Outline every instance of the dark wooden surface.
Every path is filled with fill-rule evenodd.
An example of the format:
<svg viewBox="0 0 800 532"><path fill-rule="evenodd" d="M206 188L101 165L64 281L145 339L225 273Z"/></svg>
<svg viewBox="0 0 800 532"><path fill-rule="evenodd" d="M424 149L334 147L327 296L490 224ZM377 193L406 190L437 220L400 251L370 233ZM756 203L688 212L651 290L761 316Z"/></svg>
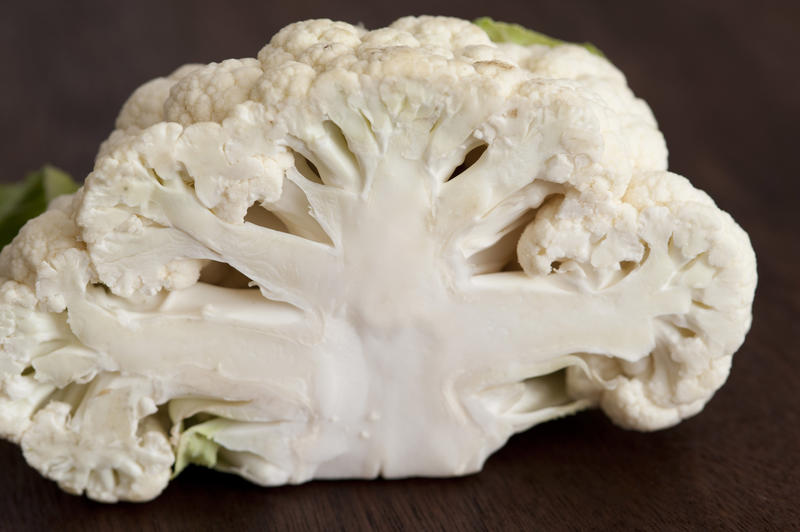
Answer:
<svg viewBox="0 0 800 532"><path fill-rule="evenodd" d="M302 0L271 5L267 2L7 2L0 18L0 111L0 175L10 181L48 161L83 177L90 169L98 143L108 134L120 105L136 85L185 63L254 55L276 30L294 20L327 16L377 28L404 14L449 14L470 18L485 14L517 22L566 39L594 41L627 75L632 88L650 103L666 136L671 155L671 168L707 191L750 233L760 265L753 327L734 363L730 379L701 414L670 430L649 434L621 431L596 411L545 424L516 437L489 461L481 474L461 479L435 480L314 482L303 486L262 489L233 477L197 469L186 471L153 503L106 506L66 494L27 466L16 446L0 442L0 530L84 530L439 529L678 529L799 530L800 522L800 434L798 401L800 344L793 326L800 316L800 167L800 76L798 72L800 4L791 1L750 3L673 1L643 2L520 2L500 4L408 0L394 4Z"/></svg>

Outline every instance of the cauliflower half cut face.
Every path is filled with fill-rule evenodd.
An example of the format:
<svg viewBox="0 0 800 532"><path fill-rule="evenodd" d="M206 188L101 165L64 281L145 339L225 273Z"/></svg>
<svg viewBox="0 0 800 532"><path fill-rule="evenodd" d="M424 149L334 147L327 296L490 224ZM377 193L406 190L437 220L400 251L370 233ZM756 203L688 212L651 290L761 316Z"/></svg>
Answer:
<svg viewBox="0 0 800 532"><path fill-rule="evenodd" d="M284 27L255 58L189 66L144 85L127 102L82 189L27 225L0 260L0 434L21 444L28 462L67 490L105 501L154 498L174 471L192 461L241 475L262 485L304 482L313 478L443 476L472 473L513 434L541 422L597 405L621 426L644 430L664 428L698 412L723 382L750 323L756 264L746 233L685 179L666 171L666 147L647 105L633 96L621 74L605 59L576 46L494 44L480 28L455 18L406 18L376 32L322 19Z"/></svg>

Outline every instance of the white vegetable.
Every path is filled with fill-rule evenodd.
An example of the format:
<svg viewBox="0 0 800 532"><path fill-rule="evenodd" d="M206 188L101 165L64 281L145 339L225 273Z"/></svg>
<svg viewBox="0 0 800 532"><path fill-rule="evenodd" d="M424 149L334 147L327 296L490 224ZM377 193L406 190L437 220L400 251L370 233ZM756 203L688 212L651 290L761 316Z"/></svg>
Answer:
<svg viewBox="0 0 800 532"><path fill-rule="evenodd" d="M480 28L458 18L404 18L375 32L328 20L303 21L283 29L253 58L185 68L140 87L126 104L82 189L30 222L0 257L0 435L20 443L28 462L67 490L104 501L150 499L165 487L178 456L177 470L192 461L239 474L262 485L304 482L314 478L471 474L514 433L541 422L597 405L621 426L646 430L664 428L698 412L722 383L750 324L756 262L747 235L703 193L667 170L665 143L646 104L632 95L622 74L606 60L578 46L493 44Z"/></svg>

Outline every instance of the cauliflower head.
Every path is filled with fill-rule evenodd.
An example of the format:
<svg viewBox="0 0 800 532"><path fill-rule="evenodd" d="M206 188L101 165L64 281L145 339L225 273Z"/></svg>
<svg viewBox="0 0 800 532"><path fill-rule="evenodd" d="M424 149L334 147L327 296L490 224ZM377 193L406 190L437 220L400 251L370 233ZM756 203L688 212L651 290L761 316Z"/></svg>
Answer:
<svg viewBox="0 0 800 532"><path fill-rule="evenodd" d="M29 222L0 256L0 436L20 444L28 463L68 491L103 501L146 500L159 495L172 475L191 462L233 472L263 486L305 482L314 478L448 476L472 473L514 433L550 419L597 406L623 427L647 431L667 427L699 412L728 376L732 357L749 329L756 278L755 258L746 233L704 193L668 170L665 142L647 105L631 93L622 74L603 57L577 45L496 43L478 26L455 18L405 18L374 31L326 19L287 25L254 57L186 67L139 87L125 104L82 189L53 202L45 213Z"/></svg>

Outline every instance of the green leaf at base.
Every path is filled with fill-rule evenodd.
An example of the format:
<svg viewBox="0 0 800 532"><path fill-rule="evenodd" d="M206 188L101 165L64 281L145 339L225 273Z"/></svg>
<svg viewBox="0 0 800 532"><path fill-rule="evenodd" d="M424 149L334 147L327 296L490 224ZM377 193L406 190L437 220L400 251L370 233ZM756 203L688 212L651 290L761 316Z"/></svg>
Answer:
<svg viewBox="0 0 800 532"><path fill-rule="evenodd" d="M172 478L174 478L190 464L195 464L214 469L217 463L217 454L220 446L213 440L214 434L227 425L228 420L217 418L212 419L192 426L181 434L176 454L176 461L174 465Z"/></svg>

